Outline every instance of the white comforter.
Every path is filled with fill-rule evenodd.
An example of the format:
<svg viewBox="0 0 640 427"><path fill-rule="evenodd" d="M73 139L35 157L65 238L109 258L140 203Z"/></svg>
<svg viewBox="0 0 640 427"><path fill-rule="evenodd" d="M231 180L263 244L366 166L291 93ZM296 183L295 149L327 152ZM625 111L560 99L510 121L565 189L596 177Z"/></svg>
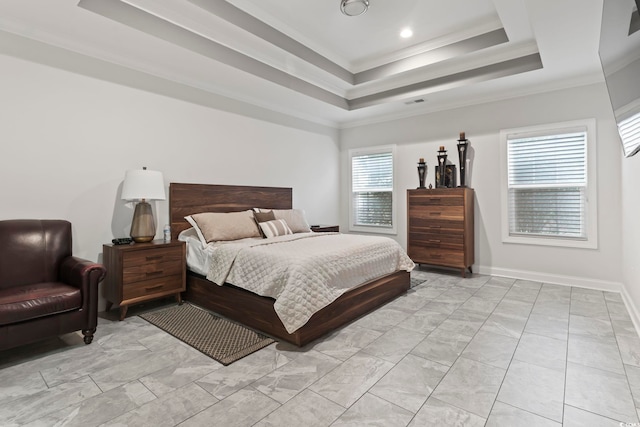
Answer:
<svg viewBox="0 0 640 427"><path fill-rule="evenodd" d="M366 236L332 233L302 233L255 241L223 244L213 252L207 279L221 286L226 282L263 296L276 299L274 309L290 334L305 324L313 314L328 305L348 290L369 281L401 269L411 271L415 265L396 241L386 237Z"/></svg>

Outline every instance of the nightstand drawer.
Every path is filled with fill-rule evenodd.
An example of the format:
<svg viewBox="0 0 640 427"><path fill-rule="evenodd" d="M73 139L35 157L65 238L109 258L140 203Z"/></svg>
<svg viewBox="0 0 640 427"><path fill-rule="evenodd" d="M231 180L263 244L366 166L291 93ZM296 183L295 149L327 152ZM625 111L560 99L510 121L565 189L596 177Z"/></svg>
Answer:
<svg viewBox="0 0 640 427"><path fill-rule="evenodd" d="M126 270L132 267L153 264L157 265L168 262L176 262L180 263L182 260L182 252L179 247L168 247L164 248L157 248L152 251L146 250L132 251L123 255L123 268Z"/></svg>
<svg viewBox="0 0 640 427"><path fill-rule="evenodd" d="M145 280L156 278L162 276L167 276L181 273L183 266L182 261L178 260L173 261L151 262L147 264L137 265L126 267L123 272L123 280L124 284Z"/></svg>
<svg viewBox="0 0 640 427"><path fill-rule="evenodd" d="M178 274L171 276L165 276L153 279L126 284L123 287L123 300L128 300L140 297L153 297L153 294L177 292L183 290L182 275Z"/></svg>

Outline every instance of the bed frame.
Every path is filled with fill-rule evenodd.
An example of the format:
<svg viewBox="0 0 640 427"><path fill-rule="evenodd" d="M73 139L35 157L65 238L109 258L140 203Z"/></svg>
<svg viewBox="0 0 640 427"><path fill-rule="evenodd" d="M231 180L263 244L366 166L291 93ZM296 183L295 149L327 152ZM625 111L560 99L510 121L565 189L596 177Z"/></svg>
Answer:
<svg viewBox="0 0 640 427"><path fill-rule="evenodd" d="M328 306L313 315L305 325L291 334L287 332L274 310L274 299L260 296L229 284L219 286L211 283L205 277L189 271L187 273L187 285L184 299L190 302L264 333L299 346L303 346L349 322L367 313L406 292L410 286L410 273L400 270L351 290L344 294ZM292 209L292 188L191 184L171 183L169 204L172 238L176 239L180 232L191 226L183 218L188 215L204 212L227 212L240 211L259 207L275 209Z"/></svg>

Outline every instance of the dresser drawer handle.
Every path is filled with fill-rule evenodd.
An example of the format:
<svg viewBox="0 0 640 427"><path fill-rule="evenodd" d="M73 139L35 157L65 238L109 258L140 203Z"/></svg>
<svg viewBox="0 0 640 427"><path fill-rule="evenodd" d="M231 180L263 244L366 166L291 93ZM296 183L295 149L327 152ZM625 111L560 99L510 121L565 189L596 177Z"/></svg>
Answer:
<svg viewBox="0 0 640 427"><path fill-rule="evenodd" d="M428 242L433 243L439 243L442 241L434 239L429 239Z"/></svg>
<svg viewBox="0 0 640 427"><path fill-rule="evenodd" d="M150 276L161 275L163 274L163 270L157 270L159 271L147 272L146 271L146 276Z"/></svg>
<svg viewBox="0 0 640 427"><path fill-rule="evenodd" d="M432 225L427 228L433 228L438 229L442 227L439 225Z"/></svg>
<svg viewBox="0 0 640 427"><path fill-rule="evenodd" d="M149 287L145 287L146 292L147 291L151 291L159 289L161 289L165 286L162 284L158 285Z"/></svg>
<svg viewBox="0 0 640 427"><path fill-rule="evenodd" d="M161 255L157 255L159 256L147 256L146 259L147 261L151 261L161 259L164 257Z"/></svg>
<svg viewBox="0 0 640 427"><path fill-rule="evenodd" d="M441 214L441 212L430 212L430 215L433 216L440 216Z"/></svg>
<svg viewBox="0 0 640 427"><path fill-rule="evenodd" d="M433 202L439 202L442 200L439 198L430 198L429 200Z"/></svg>

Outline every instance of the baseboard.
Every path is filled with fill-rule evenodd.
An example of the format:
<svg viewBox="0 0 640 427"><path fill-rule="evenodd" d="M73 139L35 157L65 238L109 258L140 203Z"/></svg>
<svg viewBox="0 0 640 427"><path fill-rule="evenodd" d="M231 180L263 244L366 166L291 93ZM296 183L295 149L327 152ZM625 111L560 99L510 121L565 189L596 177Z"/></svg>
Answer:
<svg viewBox="0 0 640 427"><path fill-rule="evenodd" d="M483 267L477 267L480 274L492 275L539 282L553 284L578 287L618 293L622 293L623 286L622 283L587 278L574 276L556 275L532 271L508 269L491 267Z"/></svg>
<svg viewBox="0 0 640 427"><path fill-rule="evenodd" d="M545 283L577 287L610 292L619 293L630 315L632 321L636 330L640 334L640 313L627 292L622 283L574 276L558 275L522 270L518 270L478 266L474 266L479 274L507 277L517 279L528 280Z"/></svg>
<svg viewBox="0 0 640 427"><path fill-rule="evenodd" d="M636 306L635 305L624 287L623 286L621 293L622 298L625 305L631 317L631 319L637 332L638 332L640 336L640 316Z"/></svg>

